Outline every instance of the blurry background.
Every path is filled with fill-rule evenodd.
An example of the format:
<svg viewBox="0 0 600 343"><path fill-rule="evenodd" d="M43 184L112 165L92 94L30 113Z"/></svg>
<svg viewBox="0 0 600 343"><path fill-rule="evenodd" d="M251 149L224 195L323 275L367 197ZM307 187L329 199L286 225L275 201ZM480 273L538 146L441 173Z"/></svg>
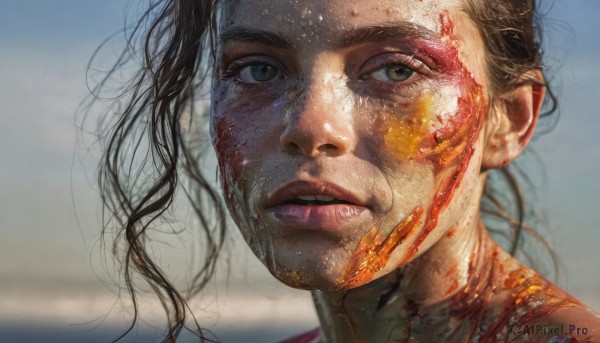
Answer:
<svg viewBox="0 0 600 343"><path fill-rule="evenodd" d="M103 258L99 245L99 205L95 188L93 159L78 140L75 127L75 113L78 105L88 94L85 77L88 60L101 42L124 25L125 1L57 0L5 0L0 3L0 342L108 342L125 328L131 311L126 301L118 300L109 258ZM552 243L562 262L562 275L559 284L596 311L600 311L600 270L597 266L600 255L600 227L595 216L600 209L600 140L596 139L600 120L599 106L600 54L597 20L600 14L600 1L571 0L558 2L548 9L545 53L551 57L548 64L561 104L561 119L552 133L537 138L533 144L545 166L545 172L536 171L533 181L540 186L537 197L546 208L548 227L543 231L544 237ZM245 245L234 242L230 247L232 274L219 273L220 282L193 303L201 323L214 330L224 342L274 342L279 338L317 325L308 293L292 290L275 282L251 256ZM146 306L144 321L125 342L151 342L160 329L161 311L153 304ZM180 257L176 256L166 267L179 268ZM232 230L235 241L239 241L236 230Z"/></svg>

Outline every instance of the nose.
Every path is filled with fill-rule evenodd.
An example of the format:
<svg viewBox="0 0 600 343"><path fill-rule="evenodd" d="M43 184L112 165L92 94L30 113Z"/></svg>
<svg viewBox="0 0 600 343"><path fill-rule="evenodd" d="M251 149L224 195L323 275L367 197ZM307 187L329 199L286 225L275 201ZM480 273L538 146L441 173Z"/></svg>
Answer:
<svg viewBox="0 0 600 343"><path fill-rule="evenodd" d="M342 90L346 85L327 77L322 77L308 82L301 93L292 110L285 129L280 138L280 142L282 150L292 155L302 155L312 158L322 155L333 157L344 155L354 150L356 143L356 136L352 111L352 96Z"/></svg>

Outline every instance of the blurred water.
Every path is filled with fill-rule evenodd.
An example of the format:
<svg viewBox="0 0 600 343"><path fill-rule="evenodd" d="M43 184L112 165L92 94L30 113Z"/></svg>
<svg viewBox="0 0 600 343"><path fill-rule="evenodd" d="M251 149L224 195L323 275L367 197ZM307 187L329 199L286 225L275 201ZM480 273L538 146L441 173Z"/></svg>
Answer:
<svg viewBox="0 0 600 343"><path fill-rule="evenodd" d="M86 287L82 285L71 288L58 288L41 289L30 284L19 287L3 287L0 279L0 343L110 343L125 332L132 318L132 308L126 296L119 297L114 293L90 284ZM273 343L316 327L318 323L309 293L292 289L279 285L247 285L226 289L222 283L218 291L208 289L189 303L196 320L203 329L210 329L222 343ZM153 296L143 293L138 295L140 306L140 317L134 329L119 343L147 342L159 342L164 335L164 311ZM188 331L183 331L178 342L186 343L199 342L198 338ZM84 292L79 290L87 288Z"/></svg>
<svg viewBox="0 0 600 343"><path fill-rule="evenodd" d="M121 333L116 329L92 330L73 327L49 327L42 325L34 325L30 326L16 326L4 327L0 326L0 343L108 343L115 339ZM224 343L273 343L278 342L282 339L300 331L290 332L290 329L262 327L258 327L250 330L233 330L217 333L218 339ZM159 334L150 330L140 330L120 341L122 343L137 343L160 342L160 338ZM198 342L199 339L190 334L183 334L181 338L177 342Z"/></svg>
<svg viewBox="0 0 600 343"><path fill-rule="evenodd" d="M112 300L96 301L98 289L103 289L90 266L101 272L104 265L95 243L99 234L97 211L98 196L90 187L95 183L81 169L73 168L74 131L73 116L77 105L88 93L85 81L86 65L95 48L112 32L123 26L122 9L125 3L120 0L92 1L55 0L51 1L0 1L2 53L0 57L0 147L0 231L0 343L41 342L48 343L111 342L123 329L123 325L103 324L94 330L96 323L86 324L114 307ZM596 217L600 200L599 164L600 145L595 128L599 126L597 81L600 77L600 46L597 42L597 19L600 14L600 1L548 1L556 4L547 17L563 21L573 29L573 36L560 34L561 23L550 20L547 53L551 57L547 70L556 75L555 85L560 97L563 117L555 131L534 143L545 162L548 173L547 187L540 189L543 202L548 206L552 231L547 234L564 264L562 286L593 309L600 311L600 274L597 266L600 237ZM308 298L301 305L282 293L261 285L255 294L245 295L246 301L232 300L213 311L221 314L222 323L215 328L222 342L268 343L315 326L316 321ZM144 327L121 342L154 342L160 339L155 329ZM239 261L257 264L242 244L233 248ZM254 266L239 263L240 267L252 279L267 279ZM193 336L185 336L181 342L194 342ZM163 258L174 266L180 265L176 260ZM559 61L568 52L567 61Z"/></svg>

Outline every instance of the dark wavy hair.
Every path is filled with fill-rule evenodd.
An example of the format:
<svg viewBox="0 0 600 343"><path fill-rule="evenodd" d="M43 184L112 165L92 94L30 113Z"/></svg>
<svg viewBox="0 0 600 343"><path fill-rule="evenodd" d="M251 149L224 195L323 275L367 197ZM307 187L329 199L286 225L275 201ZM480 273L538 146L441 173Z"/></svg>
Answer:
<svg viewBox="0 0 600 343"><path fill-rule="evenodd" d="M133 27L126 29L127 46L114 65L92 91L95 96L106 90L107 81L118 76L133 61L138 63L136 71L119 93L112 107L100 121L98 130L104 153L99 167L98 182L106 215L103 220L103 235L113 233L112 252L120 263L125 285L133 303L133 316L129 329L115 340L120 340L134 328L138 319L139 305L136 295L139 277L149 285L162 304L167 318L167 329L163 342L174 342L186 326L186 318L191 312L186 302L201 290L211 278L226 235L226 214L221 197L204 175L206 170L199 152L206 147L191 145L182 119L192 120L198 125L206 125L208 114L206 108L196 109L196 100L205 88L214 58L217 0L154 0ZM488 71L494 93L507 91L528 71L542 68L541 33L535 0L464 0L463 9L477 25L485 43ZM203 235L201 250L205 258L186 292L178 290L148 251L152 228L170 211L179 188L184 190L197 216ZM503 233L509 250L514 256L519 250L524 232L536 237L536 230L524 224L526 210L524 193L519 183L521 177L508 166L495 172L500 183L488 181L482 201L482 214L492 218L499 218L509 226ZM194 320L194 331L202 342L211 340L212 335ZM546 117L556 110L556 102L552 92L548 92ZM206 136L193 141L208 142ZM503 199L514 205L512 211Z"/></svg>

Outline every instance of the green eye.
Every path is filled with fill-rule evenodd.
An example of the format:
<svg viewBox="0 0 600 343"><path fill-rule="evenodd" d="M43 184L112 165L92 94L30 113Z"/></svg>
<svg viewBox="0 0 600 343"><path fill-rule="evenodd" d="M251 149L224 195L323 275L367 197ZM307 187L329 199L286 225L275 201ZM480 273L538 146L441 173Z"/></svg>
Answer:
<svg viewBox="0 0 600 343"><path fill-rule="evenodd" d="M249 83L254 83L267 82L274 79L279 76L280 72L277 67L269 64L263 63L258 63L256 64L248 65L241 70L239 74L239 78L244 82Z"/></svg>
<svg viewBox="0 0 600 343"><path fill-rule="evenodd" d="M404 81L408 79L413 75L415 71L408 67L404 65L400 64L395 64L393 65L389 65L376 71L371 74L371 77L376 80L388 82L399 82Z"/></svg>

